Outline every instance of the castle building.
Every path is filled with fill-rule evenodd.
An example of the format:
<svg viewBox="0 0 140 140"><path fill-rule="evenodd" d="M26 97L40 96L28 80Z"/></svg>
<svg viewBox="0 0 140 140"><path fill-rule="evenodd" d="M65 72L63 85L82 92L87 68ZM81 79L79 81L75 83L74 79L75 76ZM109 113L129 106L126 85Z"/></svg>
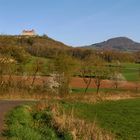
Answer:
<svg viewBox="0 0 140 140"><path fill-rule="evenodd" d="M36 36L37 35L35 31L36 30L23 30L21 35L26 36Z"/></svg>

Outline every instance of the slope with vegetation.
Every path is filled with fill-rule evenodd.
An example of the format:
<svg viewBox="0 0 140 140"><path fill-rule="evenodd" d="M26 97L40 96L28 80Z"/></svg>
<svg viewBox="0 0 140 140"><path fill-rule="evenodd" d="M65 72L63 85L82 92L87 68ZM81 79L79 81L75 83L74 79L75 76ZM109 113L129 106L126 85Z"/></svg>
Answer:
<svg viewBox="0 0 140 140"><path fill-rule="evenodd" d="M86 140L93 139L97 140L101 139L106 140L111 140L115 137L119 139L139 139L139 133L136 133L136 129L139 130L139 121L140 116L139 112L139 99L112 102L114 101L107 102L106 100L114 100L130 98L136 98L140 97L140 85L140 64L135 64L139 62L139 52L125 52L109 50L98 50L79 48L73 48L52 39L46 36L27 37L19 36L0 36L0 98L16 98L49 99L52 105L46 104L40 104L28 106L21 106L16 108L10 112L6 119L6 129L4 135L9 139L29 139L38 140L49 139L56 140L63 139ZM73 88L71 85L72 78L77 76L84 82L84 86L81 89L77 87ZM132 86L128 88L127 87L123 88L122 84L127 83L123 80L133 81L133 83L128 83ZM101 85L106 83L108 81L109 86L103 87ZM60 104L60 108L53 104L54 102ZM128 45L133 42L130 39ZM119 44L123 44L121 40ZM122 128L127 130L122 130Z"/></svg>
<svg viewBox="0 0 140 140"><path fill-rule="evenodd" d="M26 54L25 51L31 54L32 55L37 56L48 57L52 57L58 52L64 49L70 48L68 46L58 41L52 39L46 36L37 36L33 37L23 36L0 36L0 53L5 53L14 57L13 53L11 52L12 50L20 53L21 55ZM24 52L21 52L21 50L23 51L24 49ZM55 52L55 54L51 53L54 52Z"/></svg>
<svg viewBox="0 0 140 140"><path fill-rule="evenodd" d="M140 125L139 127L140 119L140 99L134 99L115 101L108 101L92 103L84 103L80 101L75 102L68 100L61 99L61 101L55 100L51 100L48 102L42 101L34 105L26 105L17 107L7 114L6 121L6 128L3 134L3 136L7 137L9 140L14 139L20 139L24 140L28 139L41 140L50 140L50 139L54 140L58 139L59 140L87 140L91 139L97 140L101 139L106 140L115 140L113 139L120 140L130 139L132 140L139 139L140 133Z"/></svg>
<svg viewBox="0 0 140 140"><path fill-rule="evenodd" d="M67 111L73 109L76 117L81 118L87 121L94 122L95 122L102 128L103 128L109 132L113 133L115 135L116 139L123 140L129 139L134 140L139 139L140 137L140 99L133 99L129 100L111 101L107 101L99 103L93 104L78 102L64 102L63 105Z"/></svg>
<svg viewBox="0 0 140 140"><path fill-rule="evenodd" d="M129 52L136 51L140 51L140 43L138 43L126 37L115 37L117 38L113 38L103 42L94 44L88 46L84 46L85 48L100 49L110 50L110 49L122 51L131 51Z"/></svg>
<svg viewBox="0 0 140 140"><path fill-rule="evenodd" d="M53 117L53 115L50 109L48 108L47 108L43 110L42 111L28 105L23 105L25 106L21 106L17 107L8 113L10 114L7 115L6 122L7 127L5 130L3 134L3 136L7 137L10 140L14 139L27 140L31 139L36 140L72 140L72 135L71 137L70 133L65 130L59 130L59 129Z"/></svg>
<svg viewBox="0 0 140 140"><path fill-rule="evenodd" d="M18 139L25 140L29 139L38 140L87 140L91 139L98 140L103 138L103 140L109 140L113 138L113 136L105 131L99 128L95 124L89 123L86 122L86 121L75 118L74 119L73 115L71 111L71 115L67 115L64 111L65 110L58 105L60 104L53 103L57 101L52 100L51 103L45 102L43 101L34 105L25 105L19 106L14 109L8 113L5 121L6 123L6 127L3 133L3 137L5 137L9 140Z"/></svg>

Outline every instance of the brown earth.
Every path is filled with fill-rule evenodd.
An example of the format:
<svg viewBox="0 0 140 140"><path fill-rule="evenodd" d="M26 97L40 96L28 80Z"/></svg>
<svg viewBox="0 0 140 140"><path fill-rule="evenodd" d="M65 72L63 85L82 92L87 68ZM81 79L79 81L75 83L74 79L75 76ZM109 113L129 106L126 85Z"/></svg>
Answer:
<svg viewBox="0 0 140 140"><path fill-rule="evenodd" d="M76 88L85 88L86 86L86 85L83 80L82 78L78 77L73 77L71 80L70 85L71 87ZM119 81L118 87L121 88L128 89L132 89L136 88L136 83L134 82L123 81ZM29 76L31 77L23 76L12 76L12 79L10 80L14 81L15 80L20 82L24 82L28 84L31 84L33 77ZM101 83L101 88L113 88L114 86L113 81L111 80L103 80ZM44 76L40 77L42 76L37 76L35 82L35 84L39 85L44 83L44 81L45 81L49 78ZM96 87L94 81L94 80L93 78L89 87L90 88L94 88ZM8 76L4 77L7 79L8 79ZM140 83L139 84L140 86Z"/></svg>
<svg viewBox="0 0 140 140"><path fill-rule="evenodd" d="M72 77L71 86L72 87L77 88L75 87L82 88L86 87L86 85L83 80L82 78L74 77L73 79ZM134 89L136 86L137 85L133 82L123 81L119 81L118 87L126 89ZM101 88L110 88L114 87L113 81L109 80L104 80L102 81L101 82ZM94 80L93 78L89 87L90 88L95 88L96 87L94 81Z"/></svg>

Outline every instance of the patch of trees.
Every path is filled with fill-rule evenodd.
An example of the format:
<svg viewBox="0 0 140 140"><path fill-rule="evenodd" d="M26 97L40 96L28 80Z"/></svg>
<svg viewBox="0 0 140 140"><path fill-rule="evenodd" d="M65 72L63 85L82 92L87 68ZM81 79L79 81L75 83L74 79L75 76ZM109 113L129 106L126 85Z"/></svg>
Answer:
<svg viewBox="0 0 140 140"><path fill-rule="evenodd" d="M7 51L7 47L9 50L11 46L11 48L16 47L23 48L24 50L32 55L36 56L47 57L52 57L56 56L56 55L59 51L64 50L70 47L68 47L68 46L58 41L52 39L46 36L37 36L33 37L23 36L13 36L1 35L0 38L0 47L4 49L3 50Z"/></svg>
<svg viewBox="0 0 140 140"><path fill-rule="evenodd" d="M29 56L29 55L22 47L16 46L6 45L8 46L0 46L0 57L2 55L3 56L7 56L12 58L16 60L17 62L22 63L26 62Z"/></svg>
<svg viewBox="0 0 140 140"><path fill-rule="evenodd" d="M97 52L101 58L105 60L107 62L119 61L120 62L134 62L134 58L133 53L123 52L111 50L104 50L100 52L100 51Z"/></svg>
<svg viewBox="0 0 140 140"><path fill-rule="evenodd" d="M67 50L67 54L78 59L83 60L88 57L92 55L94 56L98 56L99 57L105 61L110 63L115 61L124 62L135 62L135 60L134 53L127 52L123 52L111 50L99 50L101 51L97 50L90 49L80 48L72 48Z"/></svg>
<svg viewBox="0 0 140 140"><path fill-rule="evenodd" d="M19 48L25 50L25 52L30 54L34 56L44 57L49 58L54 58L58 56L58 55L62 53L66 53L68 55L76 58L80 60L82 60L86 58L91 55L98 56L102 59L106 61L106 62L110 62L117 61L117 60L121 62L138 62L139 60L139 53L122 52L118 51L110 50L97 50L81 48L73 48L66 45L62 43L52 39L47 36L26 37L22 36L6 36L2 35L4 36L0 36L0 49L4 51L5 48L5 52L6 52L8 48L11 52L11 48L16 47L13 49L19 49ZM22 50L18 50L20 51Z"/></svg>
<svg viewBox="0 0 140 140"><path fill-rule="evenodd" d="M101 86L102 81L105 79L109 79L111 75L112 69L108 66L104 65L107 63L105 61L98 56L97 56L92 55L84 59L81 63L80 73L86 86L85 89L85 93L86 93L92 81L94 81L96 88L96 92L98 95L99 91L99 90ZM87 77L88 75L88 79Z"/></svg>

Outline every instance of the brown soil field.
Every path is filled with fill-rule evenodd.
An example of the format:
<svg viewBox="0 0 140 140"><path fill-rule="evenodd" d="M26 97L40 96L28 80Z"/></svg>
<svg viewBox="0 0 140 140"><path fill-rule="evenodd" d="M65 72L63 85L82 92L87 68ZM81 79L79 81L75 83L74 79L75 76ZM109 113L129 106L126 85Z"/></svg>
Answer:
<svg viewBox="0 0 140 140"><path fill-rule="evenodd" d="M86 85L83 80L82 78L81 78L76 77L72 78L71 82L71 86L77 88L75 87L82 88L86 87ZM136 84L132 82L123 81L119 81L118 87L121 88L130 89L134 89L136 86ZM104 80L102 81L101 82L101 88L110 88L114 87L113 81L109 80ZM90 88L95 88L96 86L93 78L89 87Z"/></svg>
<svg viewBox="0 0 140 140"><path fill-rule="evenodd" d="M74 88L85 88L86 86L86 85L83 80L82 78L78 77L72 77L70 84L71 87ZM30 77L24 76L12 76L11 81L15 81L24 82L28 84L31 84L33 78L31 75ZM136 84L135 82L121 81L120 80L118 86L119 88L130 89L135 89L137 85ZM101 84L101 88L111 88L115 87L112 80L102 80ZM45 82L48 78L49 77L41 76L37 76L35 82L36 85L39 85L44 83L44 80ZM96 87L94 81L94 80L93 78L89 87L90 88L94 88ZM8 78L8 76L6 76L3 78L7 80ZM140 87L140 82L139 85Z"/></svg>

